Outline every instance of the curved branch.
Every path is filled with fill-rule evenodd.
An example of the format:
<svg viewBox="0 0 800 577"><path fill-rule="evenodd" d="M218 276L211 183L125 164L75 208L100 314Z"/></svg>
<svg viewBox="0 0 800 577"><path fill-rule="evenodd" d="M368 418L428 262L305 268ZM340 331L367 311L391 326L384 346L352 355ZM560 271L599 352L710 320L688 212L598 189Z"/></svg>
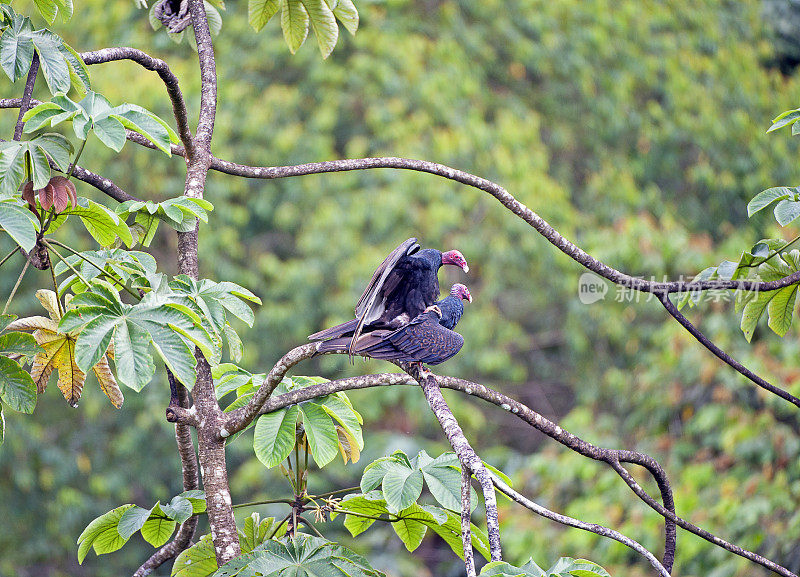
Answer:
<svg viewBox="0 0 800 577"><path fill-rule="evenodd" d="M669 571L643 546L636 541L614 530L598 524L584 522L565 515L556 513L528 499L511 488L500 479L491 474L493 483L500 491L508 496L513 500L539 515L564 525L581 529L620 542L641 554L656 570L663 577L670 577Z"/></svg>
<svg viewBox="0 0 800 577"><path fill-rule="evenodd" d="M763 566L784 577L798 577L789 570L757 554L732 544L689 522L676 515L671 491L666 475L660 465L650 456L633 451L606 449L591 444L570 433L525 405L501 393L480 384L448 376L436 376L438 383L441 387L465 393L493 404L511 413L568 448L592 459L608 463L645 503L667 520L665 554L662 563L671 572L675 548L675 529L676 525L726 550ZM413 385L417 383L405 375L397 373L384 373L353 377L330 381L296 390L271 398L262 405L261 413L267 413L292 405L337 392L382 386L403 385ZM660 489L664 505L657 502L641 487L621 463L629 463L643 466L654 476Z"/></svg>
<svg viewBox="0 0 800 577"><path fill-rule="evenodd" d="M639 291L651 293L670 293L719 289L736 289L752 291L772 291L797 283L800 279L800 271L776 281L762 282L744 280L732 281L677 281L661 282L649 281L626 274L596 259L568 240L536 213L520 202L503 187L487 179L444 165L423 160L393 157L346 159L289 166L269 167L248 166L214 158L211 165L212 169L232 175L249 178L274 179L324 173L383 168L405 169L437 175L478 189L490 194L504 206L535 229L551 243L579 264L616 284Z"/></svg>
<svg viewBox="0 0 800 577"><path fill-rule="evenodd" d="M13 140L20 141L23 131L24 125L23 117L30 107L32 94L36 80L40 65L38 52L34 52L23 93L23 96L20 101L18 118L14 131Z"/></svg>
<svg viewBox="0 0 800 577"><path fill-rule="evenodd" d="M725 352L708 338L682 314L666 294L658 294L658 299L670 315L680 324L700 343L721 360L760 387L788 401L798 407L800 407L800 400L786 391L772 384L755 374Z"/></svg>
<svg viewBox="0 0 800 577"><path fill-rule="evenodd" d="M461 522L462 544L464 556L464 561L467 577L476 577L476 570L474 560L474 553L472 545L471 528L471 476L469 471L466 467L462 466L461 475Z"/></svg>
<svg viewBox="0 0 800 577"><path fill-rule="evenodd" d="M194 151L194 141L188 123L188 115L185 103L179 85L178 79L163 60L151 56L140 50L127 47L114 47L78 54L87 65L91 65L122 60L130 60L149 70L156 72L164 83L171 102L178 130L178 136L191 157Z"/></svg>

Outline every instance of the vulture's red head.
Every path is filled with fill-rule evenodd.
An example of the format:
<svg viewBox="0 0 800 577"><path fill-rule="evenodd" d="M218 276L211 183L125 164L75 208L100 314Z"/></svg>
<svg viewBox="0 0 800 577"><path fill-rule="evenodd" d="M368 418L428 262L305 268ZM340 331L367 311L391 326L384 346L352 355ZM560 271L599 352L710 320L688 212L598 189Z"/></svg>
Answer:
<svg viewBox="0 0 800 577"><path fill-rule="evenodd" d="M464 284L456 283L451 288L450 295L460 299L465 300L471 303L472 299L471 295L468 289Z"/></svg>
<svg viewBox="0 0 800 577"><path fill-rule="evenodd" d="M442 264L448 264L457 266L461 268L465 273L469 273L469 268L467 262L465 258L461 252L457 250L450 250L442 253Z"/></svg>

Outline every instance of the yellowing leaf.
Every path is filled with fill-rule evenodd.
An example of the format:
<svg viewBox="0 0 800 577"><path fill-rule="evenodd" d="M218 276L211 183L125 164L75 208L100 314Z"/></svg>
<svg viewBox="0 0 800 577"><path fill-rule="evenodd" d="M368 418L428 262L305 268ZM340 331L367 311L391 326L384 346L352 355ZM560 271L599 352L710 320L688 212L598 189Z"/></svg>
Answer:
<svg viewBox="0 0 800 577"><path fill-rule="evenodd" d="M41 303L43 307L47 310L50 315L51 319L60 319L61 314L60 314L56 295L52 290L40 289L35 292L36 297Z"/></svg>
<svg viewBox="0 0 800 577"><path fill-rule="evenodd" d="M344 464L347 464L348 458L352 463L356 463L360 458L360 450L357 442L346 429L337 424L336 427L336 431L339 443L339 449L343 459Z"/></svg>
<svg viewBox="0 0 800 577"><path fill-rule="evenodd" d="M41 316L33 316L24 318L18 319L9 324L6 330L11 331L23 331L41 329L45 329L53 332L57 331L58 322L49 318Z"/></svg>
<svg viewBox="0 0 800 577"><path fill-rule="evenodd" d="M116 408L121 408L124 398L122 393L109 367L108 358L104 355L98 363L93 367L93 371L103 391Z"/></svg>

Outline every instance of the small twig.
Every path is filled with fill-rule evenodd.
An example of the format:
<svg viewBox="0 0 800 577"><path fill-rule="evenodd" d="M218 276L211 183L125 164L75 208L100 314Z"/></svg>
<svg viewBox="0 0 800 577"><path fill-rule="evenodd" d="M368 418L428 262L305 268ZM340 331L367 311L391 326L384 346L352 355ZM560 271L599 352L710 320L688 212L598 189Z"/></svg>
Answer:
<svg viewBox="0 0 800 577"><path fill-rule="evenodd" d="M672 302L667 294L658 294L658 299L670 315L680 324L700 343L721 360L760 387L784 399L800 408L800 399L799 399L786 391L768 382L745 367L739 362L726 353L708 338L685 317Z"/></svg>
<svg viewBox="0 0 800 577"><path fill-rule="evenodd" d="M556 513L528 499L511 488L500 479L490 473L494 485L503 493L535 513L541 516L561 524L585 530L620 542L641 554L656 570L663 577L670 577L670 573L666 569L647 549L636 541L614 530L598 524L584 522L574 518Z"/></svg>
<svg viewBox="0 0 800 577"><path fill-rule="evenodd" d="M38 53L34 51L33 57L31 62L24 89L22 98L20 103L18 119L14 131L13 140L20 141L22 136L24 125L23 117L30 107L32 94L36 80L40 65Z"/></svg>
<svg viewBox="0 0 800 577"><path fill-rule="evenodd" d="M283 525L285 523L291 518L292 514L291 511L287 516L283 518L283 520L278 523L275 528L266 539L267 540L271 540L277 533Z"/></svg>
<svg viewBox="0 0 800 577"><path fill-rule="evenodd" d="M6 314L8 308L30 264L31 260L30 254L26 257L26 261L20 274L7 300L3 309L2 314Z"/></svg>
<svg viewBox="0 0 800 577"><path fill-rule="evenodd" d="M324 535L320 532L306 519L303 516L299 515L296 518L306 524L306 526L312 530L318 537L324 538Z"/></svg>
<svg viewBox="0 0 800 577"><path fill-rule="evenodd" d="M340 494L347 493L360 490L360 486L351 487L347 488L320 494L314 496L314 498L321 499L328 498Z"/></svg>
<svg viewBox="0 0 800 577"><path fill-rule="evenodd" d="M88 135L82 142L66 174L66 178L69 179L73 174L76 168L78 160L79 160L85 147L86 143L88 139Z"/></svg>
<svg viewBox="0 0 800 577"><path fill-rule="evenodd" d="M43 241L46 247L54 253L75 275L88 287L90 286L89 281L83 277L81 273L71 264L47 241Z"/></svg>
<svg viewBox="0 0 800 577"><path fill-rule="evenodd" d="M10 251L1 261L0 259L0 267L8 261L14 254L18 252L20 247L19 246L15 246L15 248Z"/></svg>
<svg viewBox="0 0 800 577"><path fill-rule="evenodd" d="M472 545L471 528L471 476L469 470L462 465L461 476L461 518L462 540L465 568L468 577L476 577L476 570L474 560L474 553Z"/></svg>
<svg viewBox="0 0 800 577"><path fill-rule="evenodd" d="M283 504L292 505L295 501L288 499L273 499L271 500L267 500L247 502L243 503L237 504L232 505L233 508L240 508L271 504Z"/></svg>
<svg viewBox="0 0 800 577"><path fill-rule="evenodd" d="M54 271L54 267L51 262L49 268L54 289L55 298L60 315L63 317L64 311L58 292L58 285Z"/></svg>

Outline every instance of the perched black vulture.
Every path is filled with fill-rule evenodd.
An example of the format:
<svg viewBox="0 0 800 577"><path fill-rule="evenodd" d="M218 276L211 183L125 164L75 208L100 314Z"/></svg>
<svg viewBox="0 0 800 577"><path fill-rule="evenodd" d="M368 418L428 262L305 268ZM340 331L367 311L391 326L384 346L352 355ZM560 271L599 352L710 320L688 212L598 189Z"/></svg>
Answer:
<svg viewBox="0 0 800 577"><path fill-rule="evenodd" d="M457 250L442 252L435 249L422 249L415 238L410 238L391 252L376 270L355 308L355 319L310 335L309 340L323 340L350 336L351 340L351 354L356 341L364 330L397 329L407 324L437 300L439 294L438 269L444 264L456 265L468 272L469 268L463 255Z"/></svg>
<svg viewBox="0 0 800 577"><path fill-rule="evenodd" d="M463 337L452 330L463 315L463 300L473 301L469 291L463 284L453 284L449 296L429 307L406 325L396 330L378 329L363 333L356 339L355 346L351 348L351 337L344 336L319 343L317 348L318 352L350 350L352 354L387 360L413 362L435 365L444 362L459 352L464 343Z"/></svg>

